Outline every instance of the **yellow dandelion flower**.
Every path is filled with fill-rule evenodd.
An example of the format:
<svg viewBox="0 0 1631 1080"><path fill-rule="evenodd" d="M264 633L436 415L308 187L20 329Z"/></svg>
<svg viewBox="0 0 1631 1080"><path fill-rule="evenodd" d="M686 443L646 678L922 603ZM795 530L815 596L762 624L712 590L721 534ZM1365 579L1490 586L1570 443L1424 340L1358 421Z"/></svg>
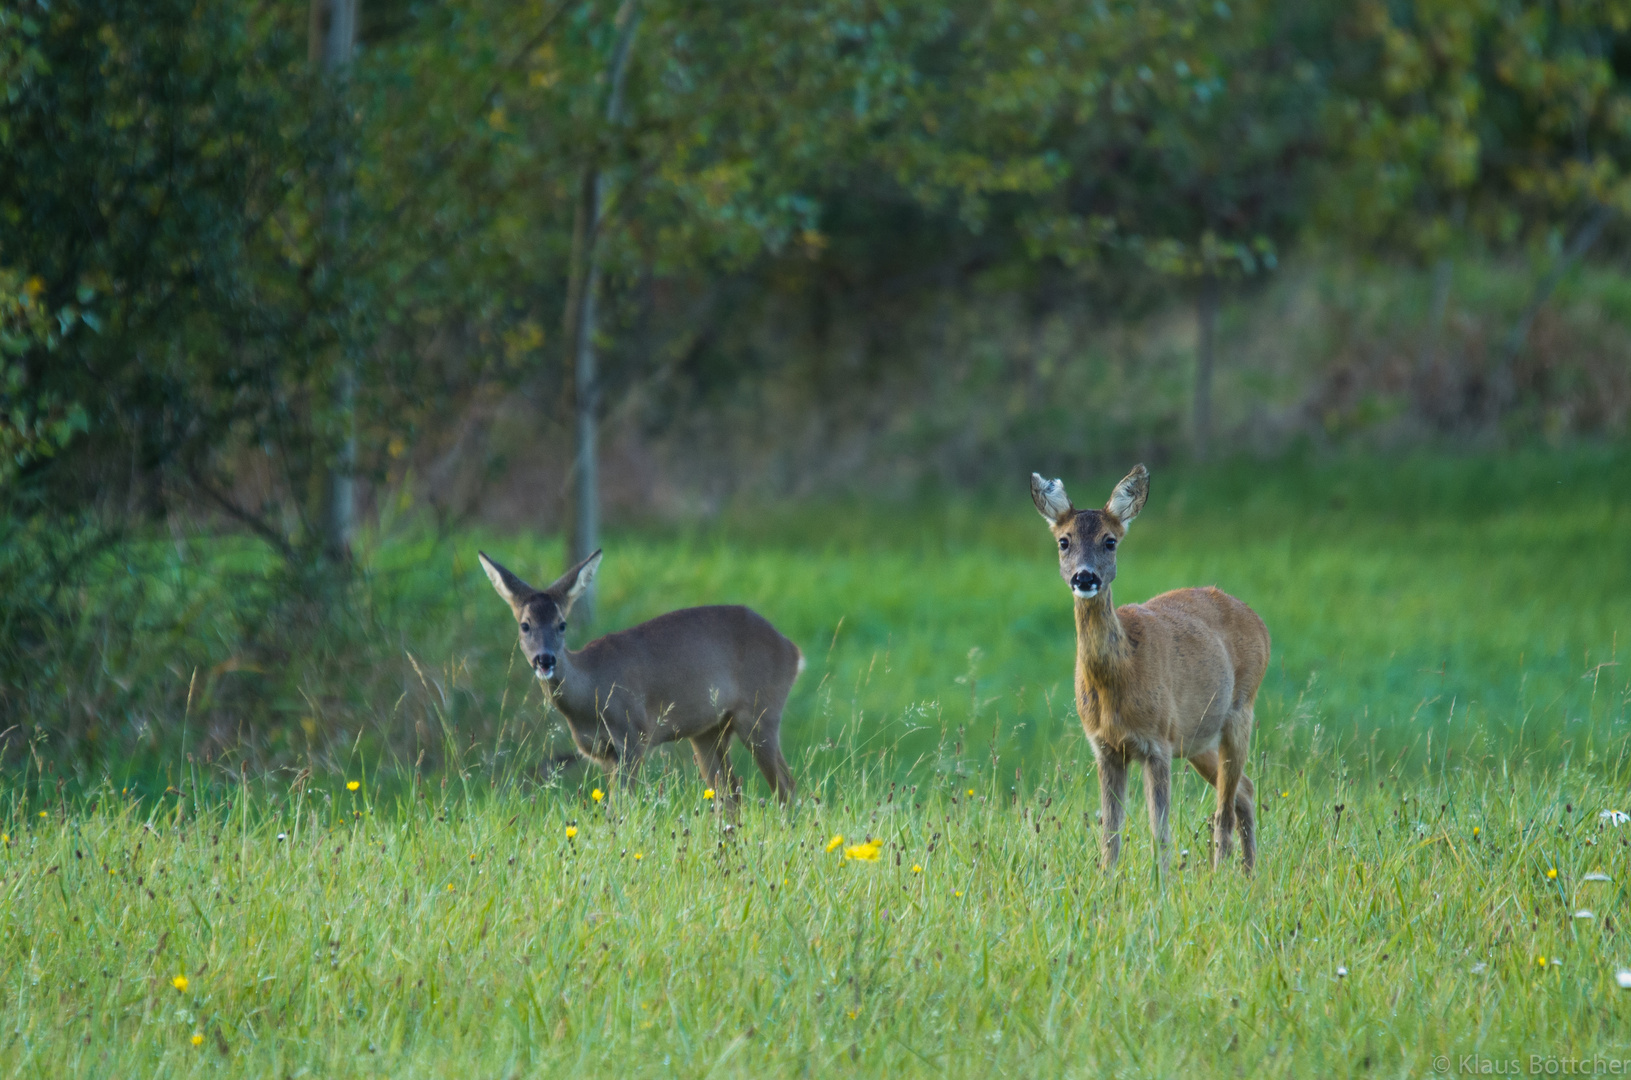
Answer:
<svg viewBox="0 0 1631 1080"><path fill-rule="evenodd" d="M1548 959L1543 955L1538 955L1536 958L1536 963L1538 967L1544 968L1548 964Z"/></svg>
<svg viewBox="0 0 1631 1080"><path fill-rule="evenodd" d="M963 892L960 890L954 892L954 898L960 898L963 896Z"/></svg>
<svg viewBox="0 0 1631 1080"><path fill-rule="evenodd" d="M455 887L452 883L448 883L446 887L446 891L450 893L455 891Z"/></svg>
<svg viewBox="0 0 1631 1080"><path fill-rule="evenodd" d="M966 792L967 797L973 797L975 793L975 789L969 788Z"/></svg>
<svg viewBox="0 0 1631 1080"><path fill-rule="evenodd" d="M711 788L705 789L703 796L705 800L713 800L715 797L715 789Z"/></svg>
<svg viewBox="0 0 1631 1080"><path fill-rule="evenodd" d="M597 803L601 802L604 797L604 793L601 789L595 788L591 793L591 798Z"/></svg>
<svg viewBox="0 0 1631 1080"><path fill-rule="evenodd" d="M204 1036L200 1033L194 1033L191 1037L191 1044L196 1047L202 1045L204 1041Z"/></svg>
<svg viewBox="0 0 1631 1080"><path fill-rule="evenodd" d="M1472 834L1475 838L1480 835L1481 830L1479 826L1474 826L1472 830Z"/></svg>
<svg viewBox="0 0 1631 1080"><path fill-rule="evenodd" d="M639 861L643 859L643 853L636 852L633 857L635 861Z"/></svg>
<svg viewBox="0 0 1631 1080"><path fill-rule="evenodd" d="M847 1017L852 1020L856 1019L859 1011L855 1009L849 1009L847 1012Z"/></svg>
<svg viewBox="0 0 1631 1080"><path fill-rule="evenodd" d="M1555 880L1559 874L1555 868L1549 868L1546 873L1546 877L1550 880Z"/></svg>
<svg viewBox="0 0 1631 1080"><path fill-rule="evenodd" d="M41 819L49 817L47 811L42 811L38 815Z"/></svg>
<svg viewBox="0 0 1631 1080"><path fill-rule="evenodd" d="M912 868L912 874L920 874L924 871L920 864L914 864Z"/></svg>
<svg viewBox="0 0 1631 1080"><path fill-rule="evenodd" d="M360 781L352 780L347 783L346 786L347 790L351 792L357 792L360 788Z"/></svg>
<svg viewBox="0 0 1631 1080"><path fill-rule="evenodd" d="M852 859L862 861L875 861L879 859L882 845L881 840L875 839L863 843L845 848L844 855L846 859Z"/></svg>
<svg viewBox="0 0 1631 1080"><path fill-rule="evenodd" d="M179 992L186 992L190 984L188 977L183 974L178 974L172 980L173 987Z"/></svg>
<svg viewBox="0 0 1631 1080"><path fill-rule="evenodd" d="M573 838L579 833L575 826L567 826L565 830L565 835L569 840Z"/></svg>
<svg viewBox="0 0 1631 1080"><path fill-rule="evenodd" d="M1289 790L1282 790L1280 794L1281 798L1289 798Z"/></svg>
<svg viewBox="0 0 1631 1080"><path fill-rule="evenodd" d="M831 853L838 849L844 842L844 838L842 834L834 834L829 841L825 849L827 853Z"/></svg>
<svg viewBox="0 0 1631 1080"><path fill-rule="evenodd" d="M10 838L8 834L0 832L0 845L10 845Z"/></svg>

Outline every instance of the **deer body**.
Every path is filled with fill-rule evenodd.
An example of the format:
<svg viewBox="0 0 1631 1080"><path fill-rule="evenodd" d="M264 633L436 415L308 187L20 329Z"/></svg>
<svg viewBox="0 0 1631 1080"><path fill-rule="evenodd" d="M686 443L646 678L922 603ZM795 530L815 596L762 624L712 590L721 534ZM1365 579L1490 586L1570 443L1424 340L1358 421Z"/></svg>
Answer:
<svg viewBox="0 0 1631 1080"><path fill-rule="evenodd" d="M1077 648L1075 683L1078 711L1099 766L1103 823L1103 858L1108 867L1119 858L1128 766L1136 760L1146 767L1145 787L1152 827L1163 863L1168 858L1171 767L1173 757L1186 758L1218 792L1218 808L1214 818L1213 864L1222 865L1238 826L1244 863L1249 871L1256 856L1254 788L1242 771L1248 756L1255 696L1267 669L1271 641L1263 621L1244 603L1213 587L1176 589L1141 603L1115 608L1110 586L1115 574L1115 550L1147 498L1148 474L1141 465L1119 484L1103 510L1076 511L1058 480L1048 482L1033 473L1033 499L1051 527L1060 550L1060 568L1074 595Z"/></svg>
<svg viewBox="0 0 1631 1080"><path fill-rule="evenodd" d="M681 609L597 639L575 652L563 647L566 618L574 601L592 580L601 555L597 552L545 590L535 590L481 553L483 568L517 616L524 653L565 719L577 749L627 786L633 783L646 752L660 744L688 738L705 782L718 791L722 805L733 802L738 786L727 752L732 735L744 742L780 800L790 801L795 785L780 748L780 721L789 691L804 663L799 649L760 615L742 606L715 606Z"/></svg>

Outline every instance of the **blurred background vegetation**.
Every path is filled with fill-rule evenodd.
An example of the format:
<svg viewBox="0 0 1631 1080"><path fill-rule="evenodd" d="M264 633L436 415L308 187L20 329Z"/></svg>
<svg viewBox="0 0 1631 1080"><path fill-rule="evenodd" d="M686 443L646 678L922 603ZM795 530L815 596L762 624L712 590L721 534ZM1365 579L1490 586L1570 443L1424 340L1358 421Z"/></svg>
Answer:
<svg viewBox="0 0 1631 1080"><path fill-rule="evenodd" d="M1069 626L1026 622L1058 600L1023 490L1028 470L1106 483L1139 458L1174 480L1122 599L1206 576L1263 607L1286 661L1269 690L1271 719L1319 721L1304 692L1375 611L1377 663L1320 707L1405 724L1426 700L1495 700L1515 732L1536 679L1557 691L1545 710L1625 709L1623 694L1571 705L1591 649L1616 649L1626 587L1626 423L1631 401L1631 0L1071 3L313 0L251 3L9 0L0 18L0 752L91 775L111 762L152 772L179 751L291 769L367 741L408 768L481 743L497 755L527 681L494 675L510 632L469 564L475 538L522 551L538 579L596 541L603 515L626 548L608 560L603 626L702 600L749 600L832 663L798 690L815 726L918 715L959 677L970 698L935 723L1005 730L976 688L983 677L1016 697L1013 730L1065 730L1069 707L1034 703L1068 679ZM860 680L914 634L922 663L868 698ZM1580 617L1528 648L1558 608L1508 602L1552 580ZM1459 698L1445 664L1464 645L1477 673ZM948 566L919 609L888 595ZM1525 537L1574 552L1541 573ZM1452 610L1440 624L1410 606L1410 589ZM1409 749L1423 733L1400 725L1388 744ZM850 706L817 705L842 680ZM495 652L472 676L469 648ZM1288 543L1324 554L1297 565Z"/></svg>

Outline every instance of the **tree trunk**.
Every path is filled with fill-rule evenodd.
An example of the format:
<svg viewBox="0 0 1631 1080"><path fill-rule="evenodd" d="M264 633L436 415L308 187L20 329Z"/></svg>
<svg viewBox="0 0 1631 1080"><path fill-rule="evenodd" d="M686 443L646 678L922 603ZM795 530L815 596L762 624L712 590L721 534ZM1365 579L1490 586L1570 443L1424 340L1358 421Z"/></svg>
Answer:
<svg viewBox="0 0 1631 1080"><path fill-rule="evenodd" d="M575 443L572 482L574 506L570 561L577 562L598 548L599 517L598 418L601 397L596 350L599 273L598 242L605 202L605 183L598 150L592 152L583 172L575 221L564 338L572 352ZM610 64L610 90L605 116L608 130L621 123L623 90L629 56L638 18L635 0L625 0L617 15L619 30ZM592 585L573 607L576 620L587 624L593 617L595 598Z"/></svg>
<svg viewBox="0 0 1631 1080"><path fill-rule="evenodd" d="M1496 415L1511 404L1516 396L1514 368L1527 340L1538 312L1562 279L1596 242L1612 218L1613 212L1609 206L1599 204L1571 239L1557 263L1537 282L1530 299L1509 334L1503 350L1500 365L1493 377Z"/></svg>
<svg viewBox="0 0 1631 1080"><path fill-rule="evenodd" d="M334 382L334 409L342 430L340 445L324 474L323 541L326 554L338 561L348 560L355 523L355 478L357 447L355 416L356 361L350 340L341 340ZM308 57L315 66L319 66L336 94L344 94L344 81L355 47L359 0L312 0ZM343 149L337 152L325 195L325 229L330 262L344 249L347 231L344 183L346 163Z"/></svg>
<svg viewBox="0 0 1631 1080"><path fill-rule="evenodd" d="M1197 299L1197 363L1193 410L1193 451L1197 460L1205 461L1210 453L1212 429L1212 387L1215 358L1216 327L1219 304L1219 281L1216 275L1208 273L1201 279Z"/></svg>

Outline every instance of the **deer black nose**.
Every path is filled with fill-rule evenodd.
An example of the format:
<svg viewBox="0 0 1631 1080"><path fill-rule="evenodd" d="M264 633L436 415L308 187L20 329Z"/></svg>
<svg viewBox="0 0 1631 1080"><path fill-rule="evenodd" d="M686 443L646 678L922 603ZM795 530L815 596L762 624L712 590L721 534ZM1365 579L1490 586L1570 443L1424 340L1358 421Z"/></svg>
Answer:
<svg viewBox="0 0 1631 1080"><path fill-rule="evenodd" d="M551 652L546 651L541 653L533 660L533 665L536 670L546 676L552 674L556 665L556 656Z"/></svg>
<svg viewBox="0 0 1631 1080"><path fill-rule="evenodd" d="M1084 592L1098 588L1101 584L1101 580L1096 573L1086 570L1079 570L1072 575L1070 582L1073 589Z"/></svg>

